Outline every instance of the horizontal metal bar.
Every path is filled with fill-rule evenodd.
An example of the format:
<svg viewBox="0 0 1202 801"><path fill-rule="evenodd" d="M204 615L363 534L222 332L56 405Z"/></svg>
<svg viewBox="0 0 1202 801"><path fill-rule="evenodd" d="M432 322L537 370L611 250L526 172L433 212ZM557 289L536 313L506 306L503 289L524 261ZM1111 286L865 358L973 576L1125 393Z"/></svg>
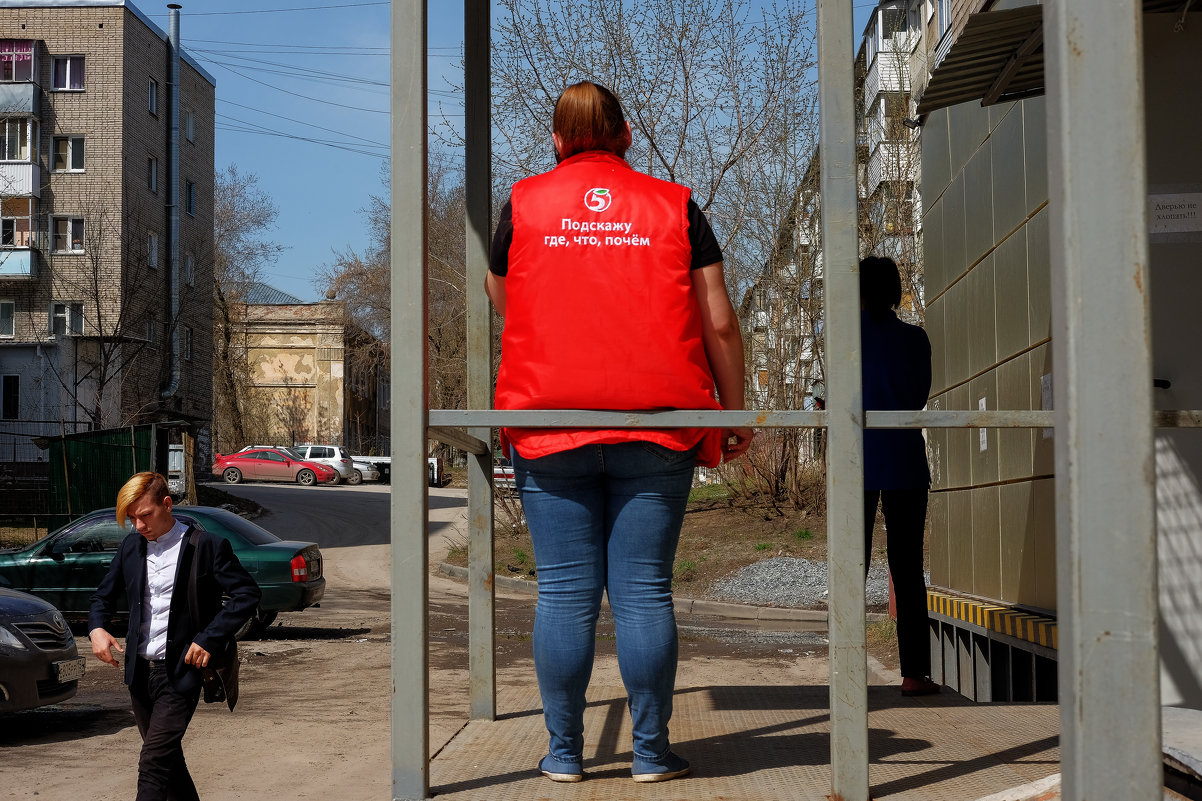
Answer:
<svg viewBox="0 0 1202 801"><path fill-rule="evenodd" d="M1159 428L1197 428L1202 427L1202 410L1162 410L1154 412L1155 426Z"/></svg>
<svg viewBox="0 0 1202 801"><path fill-rule="evenodd" d="M430 426L428 430L428 437L442 443L455 447L468 453L479 455L489 454L490 448L489 444L457 428Z"/></svg>
<svg viewBox="0 0 1202 801"><path fill-rule="evenodd" d="M866 413L866 428L1015 428L1041 428L1054 426L1054 412L1049 410L928 410L924 411L870 411Z"/></svg>
<svg viewBox="0 0 1202 801"><path fill-rule="evenodd" d="M826 428L828 411L775 410L718 411L698 410L642 411L558 410L430 410L431 438L463 447L435 433L434 429L474 427L585 428L668 428L682 427ZM866 413L865 427L872 429L926 428L1048 428L1054 427L1054 412L1050 410L924 410L920 411L870 411ZM1202 410L1164 410L1155 412L1152 423L1159 428L1202 428ZM465 447L470 453L482 453Z"/></svg>

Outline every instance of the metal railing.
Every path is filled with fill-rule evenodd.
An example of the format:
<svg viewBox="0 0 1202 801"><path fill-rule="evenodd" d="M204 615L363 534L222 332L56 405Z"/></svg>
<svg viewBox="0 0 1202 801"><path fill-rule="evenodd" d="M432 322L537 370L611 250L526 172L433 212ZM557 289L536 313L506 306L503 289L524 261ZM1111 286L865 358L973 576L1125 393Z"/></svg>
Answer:
<svg viewBox="0 0 1202 801"><path fill-rule="evenodd" d="M819 73L827 362L841 366L828 377L827 411L699 412L488 411L491 315L483 291L488 238L489 2L466 0L467 252L470 404L474 412L425 409L426 1L392 0L392 376L393 488L392 499L392 798L421 800L429 796L426 433L469 451L469 576L471 708L474 719L494 718L491 464L486 441L492 428L503 426L685 426L824 427L828 435L832 798L867 801L869 795L866 665L863 579L862 428L866 427L1049 427L1057 430L1057 517L1063 798L1157 798L1161 791L1152 424L1198 426L1198 411L1152 413L1143 129L1140 34L1135 0L1099 5L1089 0L1066 0L1046 5L1052 246L1054 309L1055 411L861 412L856 220L852 5L850 0L818 0Z"/></svg>

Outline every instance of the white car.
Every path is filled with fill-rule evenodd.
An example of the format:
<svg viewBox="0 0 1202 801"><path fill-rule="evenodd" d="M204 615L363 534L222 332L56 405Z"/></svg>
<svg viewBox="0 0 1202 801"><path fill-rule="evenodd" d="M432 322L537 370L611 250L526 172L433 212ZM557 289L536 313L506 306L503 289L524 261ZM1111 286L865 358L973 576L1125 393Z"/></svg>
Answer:
<svg viewBox="0 0 1202 801"><path fill-rule="evenodd" d="M353 466L353 475L347 482L352 485L357 485L361 483L365 480L372 481L379 481L381 473L374 464L356 459L352 456Z"/></svg>
<svg viewBox="0 0 1202 801"><path fill-rule="evenodd" d="M325 464L333 468L338 473L338 478L334 484L344 481L354 484L360 482L355 480L355 471L351 456L345 447L337 445L319 445L308 444L292 446L288 449L294 452L302 459Z"/></svg>

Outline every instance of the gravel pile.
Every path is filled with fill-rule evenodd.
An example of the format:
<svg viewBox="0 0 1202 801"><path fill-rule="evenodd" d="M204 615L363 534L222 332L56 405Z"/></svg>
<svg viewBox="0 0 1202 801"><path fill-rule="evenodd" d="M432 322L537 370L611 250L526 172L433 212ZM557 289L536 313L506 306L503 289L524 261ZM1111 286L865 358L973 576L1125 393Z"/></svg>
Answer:
<svg viewBox="0 0 1202 801"><path fill-rule="evenodd" d="M791 607L821 607L826 605L828 592L828 563L790 557L774 557L746 566L736 573L715 583L709 593L710 599L766 606ZM888 569L885 563L873 563L870 568L866 585L866 604L871 605L888 604Z"/></svg>

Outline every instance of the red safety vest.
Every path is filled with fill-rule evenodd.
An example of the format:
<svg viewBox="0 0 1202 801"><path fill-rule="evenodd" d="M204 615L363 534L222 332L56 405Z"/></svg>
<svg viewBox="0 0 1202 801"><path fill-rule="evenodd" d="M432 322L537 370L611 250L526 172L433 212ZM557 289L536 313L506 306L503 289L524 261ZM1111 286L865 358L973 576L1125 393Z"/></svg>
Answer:
<svg viewBox="0 0 1202 801"><path fill-rule="evenodd" d="M595 150L565 159L553 171L518 182L511 190L513 233L506 284L507 307L495 399L496 409L595 409L606 410L719 409L712 374L703 350L700 310L691 282L687 211L689 189L636 172L622 158ZM524 458L535 458L589 444L649 441L684 451L701 442L697 463L711 467L721 460L721 435L718 429L506 429L501 434Z"/></svg>

